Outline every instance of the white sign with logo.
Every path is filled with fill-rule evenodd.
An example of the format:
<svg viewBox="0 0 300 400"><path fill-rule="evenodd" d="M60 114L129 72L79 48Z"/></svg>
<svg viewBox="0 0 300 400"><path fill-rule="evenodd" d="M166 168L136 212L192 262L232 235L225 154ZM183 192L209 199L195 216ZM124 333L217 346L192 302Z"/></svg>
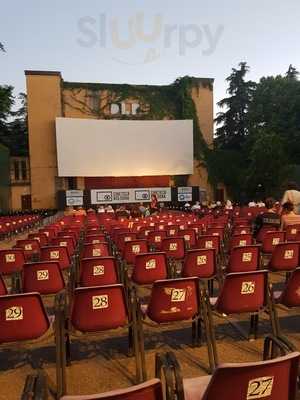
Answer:
<svg viewBox="0 0 300 400"><path fill-rule="evenodd" d="M69 206L82 206L83 204L83 190L67 190L66 193L66 205Z"/></svg>
<svg viewBox="0 0 300 400"><path fill-rule="evenodd" d="M192 201L192 187L178 187L178 200L179 202L183 202Z"/></svg>
<svg viewBox="0 0 300 400"><path fill-rule="evenodd" d="M155 193L159 202L166 202L171 201L171 187L161 187L159 188L144 188L122 189L97 189L91 190L91 204L114 204L127 203L146 202L150 202L152 193Z"/></svg>

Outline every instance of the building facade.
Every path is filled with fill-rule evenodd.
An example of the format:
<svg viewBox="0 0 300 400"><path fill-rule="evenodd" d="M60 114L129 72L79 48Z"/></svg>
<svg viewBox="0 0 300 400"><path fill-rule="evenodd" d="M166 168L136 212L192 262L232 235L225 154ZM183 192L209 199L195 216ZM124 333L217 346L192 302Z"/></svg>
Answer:
<svg viewBox="0 0 300 400"><path fill-rule="evenodd" d="M128 85L74 82L67 82L63 80L60 72L25 71L27 91L31 193L32 208L55 208L57 203L56 195L59 190L76 189L86 189L134 187L148 187L171 186L176 184L176 177L166 176L132 177L80 177L64 178L58 177L55 131L55 118L60 117L76 118L129 119L191 119L178 108L177 100L182 89L180 86L184 81L171 85L162 86L146 85ZM194 143L204 139L206 145L212 146L213 138L213 80L204 78L189 78L189 92L193 104L197 125L200 129L194 133ZM186 177L185 185L198 186L207 192L208 198L212 198L212 190L208 181L207 171L201 162L195 159L193 175Z"/></svg>

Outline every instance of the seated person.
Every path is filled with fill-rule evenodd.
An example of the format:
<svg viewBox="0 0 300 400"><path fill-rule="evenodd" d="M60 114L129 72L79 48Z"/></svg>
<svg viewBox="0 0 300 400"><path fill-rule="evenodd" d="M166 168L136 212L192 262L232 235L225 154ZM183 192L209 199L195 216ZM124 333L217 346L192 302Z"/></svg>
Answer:
<svg viewBox="0 0 300 400"><path fill-rule="evenodd" d="M289 225L291 225L300 224L300 215L296 214L294 210L294 206L292 202L287 202L282 205L281 228L284 229Z"/></svg>
<svg viewBox="0 0 300 400"><path fill-rule="evenodd" d="M79 206L79 208L78 206L74 213L75 216L85 216L87 215L86 211L83 207Z"/></svg>
<svg viewBox="0 0 300 400"><path fill-rule="evenodd" d="M280 217L275 207L275 200L271 197L266 199L265 204L267 211L263 213L258 215L254 221L253 233L254 237L257 237L262 227L272 226L273 227L275 226L276 228L280 227Z"/></svg>

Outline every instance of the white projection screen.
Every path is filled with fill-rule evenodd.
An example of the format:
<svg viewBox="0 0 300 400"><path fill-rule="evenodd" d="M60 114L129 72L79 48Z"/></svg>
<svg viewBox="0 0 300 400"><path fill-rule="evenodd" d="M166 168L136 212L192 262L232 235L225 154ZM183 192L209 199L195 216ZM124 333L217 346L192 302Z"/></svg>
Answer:
<svg viewBox="0 0 300 400"><path fill-rule="evenodd" d="M124 176L178 175L193 174L193 120L164 120L158 121L130 120L103 120L68 118L56 118L56 133L58 168L58 175L62 177L75 176L91 177L96 176L113 176L117 177Z"/></svg>

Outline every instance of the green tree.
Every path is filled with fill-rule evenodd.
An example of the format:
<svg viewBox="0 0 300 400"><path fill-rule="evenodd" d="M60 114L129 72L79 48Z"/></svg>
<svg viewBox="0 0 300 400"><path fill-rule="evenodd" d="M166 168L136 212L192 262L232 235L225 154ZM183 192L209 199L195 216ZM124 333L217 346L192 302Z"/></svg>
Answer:
<svg viewBox="0 0 300 400"><path fill-rule="evenodd" d="M292 64L290 64L288 69L285 75L286 78L291 79L297 80L298 78L299 73L295 67L294 68Z"/></svg>
<svg viewBox="0 0 300 400"><path fill-rule="evenodd" d="M287 162L288 158L285 149L283 140L278 134L265 128L261 128L257 133L252 147L249 156L250 161L247 174L247 179L248 193L253 197L257 191L258 187L263 187L266 196L273 195L275 196L279 194L280 187L282 183L286 178L289 173L289 167Z"/></svg>
<svg viewBox="0 0 300 400"><path fill-rule="evenodd" d="M225 149L238 150L243 147L248 131L248 109L252 99L254 90L256 86L255 82L245 80L245 77L249 70L249 68L246 62L241 62L238 69L234 68L233 67L231 75L225 80L230 84L227 90L229 96L219 101L217 104L221 109L226 108L226 110L218 113L215 122L219 126L216 131L216 139L215 143L217 147Z"/></svg>
<svg viewBox="0 0 300 400"><path fill-rule="evenodd" d="M291 66L288 73L284 76L279 75L274 77L273 76L261 78L257 86L249 109L248 116L250 128L250 143L252 139L251 136L255 136L257 131L262 127L275 133L280 136L287 152L288 158L290 163L298 164L300 157L300 82L296 79L297 71Z"/></svg>

